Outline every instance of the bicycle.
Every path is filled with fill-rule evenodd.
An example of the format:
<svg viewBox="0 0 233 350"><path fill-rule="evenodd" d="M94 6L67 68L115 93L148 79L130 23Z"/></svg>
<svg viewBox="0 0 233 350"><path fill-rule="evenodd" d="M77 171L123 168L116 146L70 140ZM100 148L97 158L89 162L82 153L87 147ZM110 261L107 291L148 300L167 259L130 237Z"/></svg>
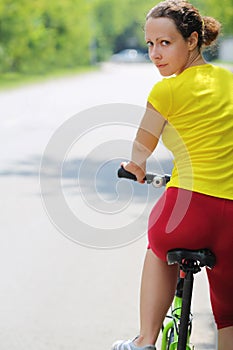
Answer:
<svg viewBox="0 0 233 350"><path fill-rule="evenodd" d="M194 350L194 346L190 342L192 327L192 323L191 304L194 279L194 274L200 272L202 267L206 267L211 269L215 266L216 259L214 255L210 250L205 248L197 250L190 250L179 248L171 250L167 252L167 261L169 265L175 264L179 264L180 272L177 281L177 288L171 308L171 315L167 316L170 320L167 324L162 326L162 335L161 350ZM151 184L156 188L164 186L170 181L170 175L160 175L152 173L147 173L144 179L147 184ZM118 171L118 178L124 178L136 181L136 176L121 167Z"/></svg>

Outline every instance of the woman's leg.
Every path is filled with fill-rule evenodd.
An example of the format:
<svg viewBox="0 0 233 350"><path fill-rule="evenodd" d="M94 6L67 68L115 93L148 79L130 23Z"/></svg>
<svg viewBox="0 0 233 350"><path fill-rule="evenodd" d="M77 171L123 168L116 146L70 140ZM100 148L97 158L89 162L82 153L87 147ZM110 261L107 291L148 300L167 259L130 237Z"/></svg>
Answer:
<svg viewBox="0 0 233 350"><path fill-rule="evenodd" d="M218 350L233 350L233 304L232 300L233 288L233 278L232 251L233 247L232 230L233 204L233 200L224 200L218 199L221 205L218 210L218 213L223 213L219 216L219 220L215 226L217 233L215 236L215 245L209 248L216 254L216 266L211 270L207 269L207 273L210 287L210 293L212 308L218 330ZM217 210L215 214L217 217Z"/></svg>
<svg viewBox="0 0 233 350"><path fill-rule="evenodd" d="M149 344L154 345L156 341L164 319L174 297L176 287L178 272L178 266L174 265L170 266L165 262L161 260L150 250L148 250L146 256L143 271L141 285L140 310L140 337L135 341L135 345L141 347Z"/></svg>
<svg viewBox="0 0 233 350"><path fill-rule="evenodd" d="M223 328L218 331L218 350L233 350L233 326L225 328Z"/></svg>

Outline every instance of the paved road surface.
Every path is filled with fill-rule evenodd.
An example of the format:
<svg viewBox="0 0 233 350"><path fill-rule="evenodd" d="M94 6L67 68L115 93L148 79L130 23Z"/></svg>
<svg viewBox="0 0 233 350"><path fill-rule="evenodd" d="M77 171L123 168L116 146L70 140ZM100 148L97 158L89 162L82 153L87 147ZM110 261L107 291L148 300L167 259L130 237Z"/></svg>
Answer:
<svg viewBox="0 0 233 350"><path fill-rule="evenodd" d="M0 159L1 214L0 219L1 229L0 260L1 268L0 291L0 350L74 350L78 349L93 350L108 350L112 342L119 338L130 338L138 333L138 302L140 277L147 239L143 236L135 242L118 249L91 249L76 243L61 234L50 221L42 205L38 174L39 164L46 145L56 130L73 115L90 107L112 103L127 103L143 106L151 86L160 78L151 65L106 65L98 72L48 82L0 93L1 117L1 128L0 135L2 144ZM194 299L195 318L193 339L197 350L215 349L215 329L210 310L205 274L201 273L196 279ZM72 202L73 198L80 196L72 186L72 179L66 177L65 182L68 186L67 198ZM141 202L137 200L129 216L134 218ZM142 234L146 227L146 215L143 215L141 225ZM107 192L105 186L105 197L115 191L111 189ZM138 193L137 198L144 198L145 194ZM78 149L80 158L83 150ZM99 201L107 201L107 196ZM106 135L102 134L103 143Z"/></svg>

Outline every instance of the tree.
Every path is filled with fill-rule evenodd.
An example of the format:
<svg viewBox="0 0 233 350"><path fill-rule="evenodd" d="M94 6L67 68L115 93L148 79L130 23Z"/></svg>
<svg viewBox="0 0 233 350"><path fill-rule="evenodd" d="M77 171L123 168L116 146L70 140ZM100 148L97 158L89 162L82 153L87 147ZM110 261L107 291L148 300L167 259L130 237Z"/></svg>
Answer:
<svg viewBox="0 0 233 350"><path fill-rule="evenodd" d="M26 0L2 0L0 7L0 47L1 71L37 72L41 72L58 67L71 67L88 64L90 60L89 46L91 34L86 21L89 9L85 1L81 0L50 0L49 2L45 0L37 0L33 2L29 2Z"/></svg>
<svg viewBox="0 0 233 350"><path fill-rule="evenodd" d="M218 0L193 0L193 4L198 7L201 11L202 15L211 16L215 18L221 22L222 24L222 29L223 35L233 35L233 0L224 0L224 3Z"/></svg>
<svg viewBox="0 0 233 350"><path fill-rule="evenodd" d="M42 73L55 68L67 68L90 64L96 60L103 60L107 58L114 52L123 48L136 46L146 49L143 28L146 14L150 8L157 4L159 0L49 0L36 0L32 2L25 0L0 0L0 72L14 71L28 73L37 72ZM209 15L215 17L223 23L223 35L233 35L233 0L224 0L224 5L218 0L193 0L192 2L200 9L203 15Z"/></svg>

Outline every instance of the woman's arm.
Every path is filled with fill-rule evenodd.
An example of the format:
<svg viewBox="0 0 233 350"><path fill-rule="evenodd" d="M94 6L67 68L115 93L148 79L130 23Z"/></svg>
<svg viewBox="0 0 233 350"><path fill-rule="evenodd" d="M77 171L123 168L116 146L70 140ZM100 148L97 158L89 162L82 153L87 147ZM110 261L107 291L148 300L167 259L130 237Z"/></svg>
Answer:
<svg viewBox="0 0 233 350"><path fill-rule="evenodd" d="M130 163L124 163L122 164L126 170L134 174L137 178L138 182L142 183L144 182L143 178L145 177L146 167L146 160L152 153L156 147L161 134L165 125L166 121L160 113L154 109L150 103L147 103L147 108L139 127L133 144L131 159Z"/></svg>

